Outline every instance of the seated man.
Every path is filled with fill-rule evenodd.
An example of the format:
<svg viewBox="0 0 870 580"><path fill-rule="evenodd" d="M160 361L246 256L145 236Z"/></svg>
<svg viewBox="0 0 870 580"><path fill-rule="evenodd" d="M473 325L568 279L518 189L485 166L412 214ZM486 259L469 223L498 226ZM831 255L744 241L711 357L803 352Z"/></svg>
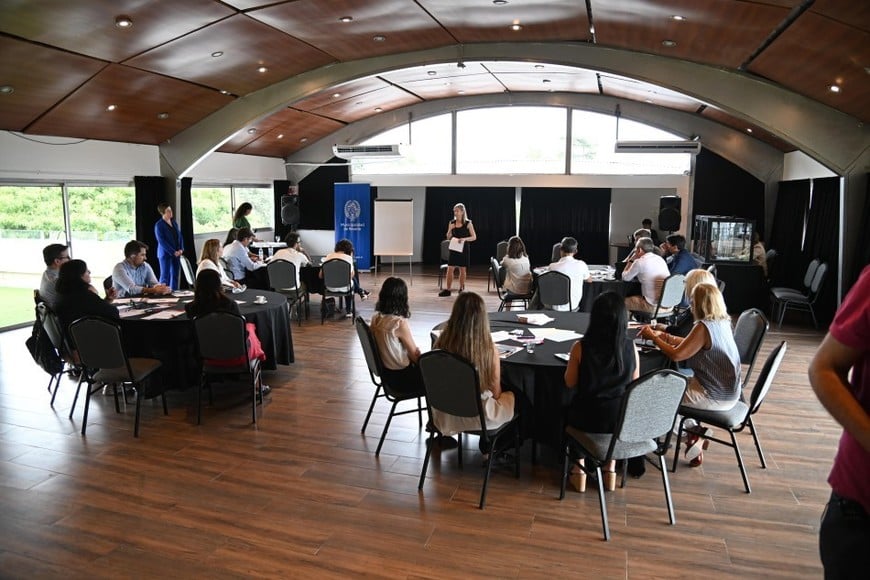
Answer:
<svg viewBox="0 0 870 580"><path fill-rule="evenodd" d="M41 278L39 289L39 296L49 307L54 308L57 302L57 295L55 287L61 265L70 260L69 251L67 246L62 244L50 244L43 249L43 256L46 268Z"/></svg>
<svg viewBox="0 0 870 580"><path fill-rule="evenodd" d="M288 248L283 248L277 251L269 260L284 260L293 263L296 267L296 284L300 292L305 293L306 289L304 284L300 279L300 271L302 267L311 264L310 258L301 245L300 237L297 232L289 232L285 238L285 242Z"/></svg>
<svg viewBox="0 0 870 580"><path fill-rule="evenodd" d="M574 258L579 249L577 240L572 237L564 237L560 249L560 260L550 264L548 270L560 272L567 275L571 282L571 304L553 305L543 305L547 308L558 311L569 311L578 309L582 296L584 282L590 278L590 273L587 265L584 261Z"/></svg>
<svg viewBox="0 0 870 580"><path fill-rule="evenodd" d="M658 246L660 243L658 234L656 230L652 228L653 223L650 218L646 218L642 220L642 229L647 230L649 233L648 237L652 239L655 246Z"/></svg>
<svg viewBox="0 0 870 580"><path fill-rule="evenodd" d="M635 257L628 261L622 275L622 280L626 282L636 279L641 283L642 294L638 296L630 296L625 299L626 308L631 311L653 314L658 302L663 281L670 275L666 261L653 252L654 246L651 238L645 237L638 240L633 253Z"/></svg>
<svg viewBox="0 0 870 580"><path fill-rule="evenodd" d="M268 277L265 267L266 263L256 258L252 258L248 250L249 245L254 239L254 233L248 228L240 228L237 233L235 241L224 247L222 256L225 260L234 279L250 288L269 290Z"/></svg>
<svg viewBox="0 0 870 580"><path fill-rule="evenodd" d="M686 242L685 237L679 234L673 234L668 236L662 245L662 249L665 253L666 263L671 274L680 274L685 275L690 271L699 267L697 263L689 251L685 248Z"/></svg>
<svg viewBox="0 0 870 580"><path fill-rule="evenodd" d="M152 268L146 261L148 246L141 241L133 240L126 244L124 249L125 259L114 267L112 273L112 284L119 298L139 296L171 294L171 290L167 285L159 283Z"/></svg>

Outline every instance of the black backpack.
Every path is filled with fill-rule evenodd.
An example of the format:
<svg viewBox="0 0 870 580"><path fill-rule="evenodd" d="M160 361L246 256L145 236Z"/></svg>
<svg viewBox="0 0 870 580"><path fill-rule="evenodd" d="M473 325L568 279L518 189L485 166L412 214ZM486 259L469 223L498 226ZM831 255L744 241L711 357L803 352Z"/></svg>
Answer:
<svg viewBox="0 0 870 580"><path fill-rule="evenodd" d="M39 310L37 307L36 314L36 320L33 326L32 335L25 342L27 348L36 363L46 372L52 376L63 372L64 363L55 347L44 329Z"/></svg>

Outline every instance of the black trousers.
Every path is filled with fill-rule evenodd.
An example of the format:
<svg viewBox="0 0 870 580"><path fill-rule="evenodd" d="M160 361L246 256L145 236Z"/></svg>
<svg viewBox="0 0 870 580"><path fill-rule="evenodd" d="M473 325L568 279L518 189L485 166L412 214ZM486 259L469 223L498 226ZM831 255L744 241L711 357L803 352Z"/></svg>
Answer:
<svg viewBox="0 0 870 580"><path fill-rule="evenodd" d="M870 518L862 506L855 501L843 498L832 492L830 499L822 516L819 539L820 554L826 580L867 578L870 573L870 524Z"/></svg>

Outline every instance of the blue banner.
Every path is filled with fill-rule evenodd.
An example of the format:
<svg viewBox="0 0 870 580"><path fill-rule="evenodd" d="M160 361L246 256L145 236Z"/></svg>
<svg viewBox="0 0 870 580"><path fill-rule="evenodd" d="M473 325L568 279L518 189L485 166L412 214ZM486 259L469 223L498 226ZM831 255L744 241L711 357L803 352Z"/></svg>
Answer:
<svg viewBox="0 0 870 580"><path fill-rule="evenodd" d="M372 266L371 242L372 222L372 209L370 183L334 183L335 209L335 241L345 238L351 241L355 250L355 262L357 270L369 270Z"/></svg>

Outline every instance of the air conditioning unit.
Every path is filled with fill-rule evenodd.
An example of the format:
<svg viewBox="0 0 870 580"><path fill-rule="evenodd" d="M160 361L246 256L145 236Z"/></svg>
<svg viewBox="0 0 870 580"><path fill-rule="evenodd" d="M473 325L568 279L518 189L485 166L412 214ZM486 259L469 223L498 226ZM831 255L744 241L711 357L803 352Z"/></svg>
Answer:
<svg viewBox="0 0 870 580"><path fill-rule="evenodd" d="M615 147L615 152L620 153L688 153L694 155L698 154L701 149L701 141L690 140L688 141L617 141Z"/></svg>
<svg viewBox="0 0 870 580"><path fill-rule="evenodd" d="M333 154L337 157L347 159L362 157L402 157L402 151L400 145L395 144L393 145L361 145L351 146L333 145Z"/></svg>

